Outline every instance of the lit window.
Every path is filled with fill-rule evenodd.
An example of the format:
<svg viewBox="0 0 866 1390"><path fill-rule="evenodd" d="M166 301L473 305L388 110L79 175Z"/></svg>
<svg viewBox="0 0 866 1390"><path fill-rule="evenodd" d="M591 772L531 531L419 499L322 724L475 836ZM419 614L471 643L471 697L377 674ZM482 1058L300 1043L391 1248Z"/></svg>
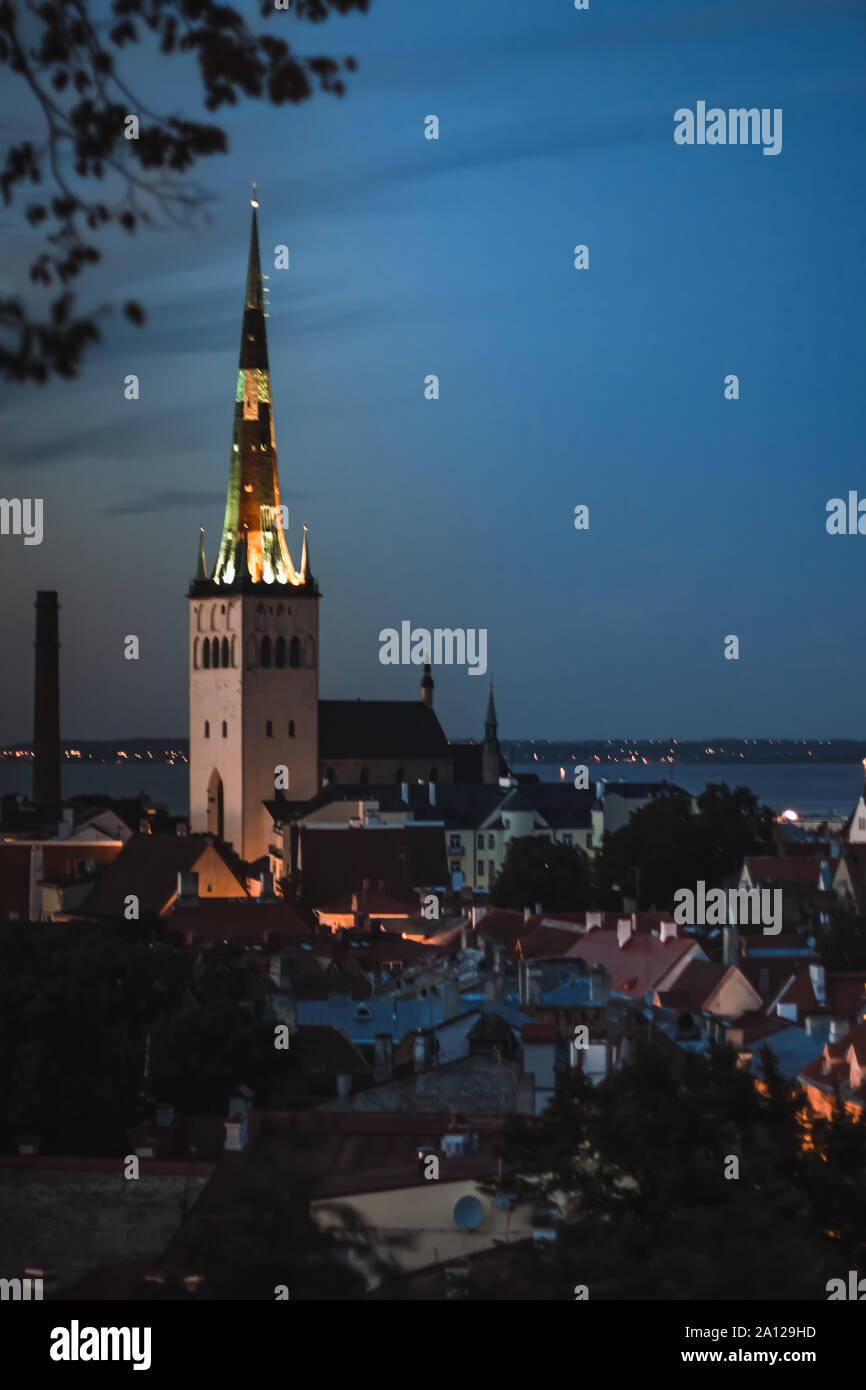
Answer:
<svg viewBox="0 0 866 1390"><path fill-rule="evenodd" d="M488 849L494 849L495 843L495 837L493 833L488 834Z"/></svg>

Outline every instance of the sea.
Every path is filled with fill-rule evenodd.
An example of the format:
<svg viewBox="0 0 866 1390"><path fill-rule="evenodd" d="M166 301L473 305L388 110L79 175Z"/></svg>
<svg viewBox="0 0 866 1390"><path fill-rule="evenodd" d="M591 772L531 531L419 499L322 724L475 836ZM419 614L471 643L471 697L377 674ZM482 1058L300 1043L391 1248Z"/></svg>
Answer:
<svg viewBox="0 0 866 1390"><path fill-rule="evenodd" d="M865 784L862 764L849 764L763 764L723 763L701 764L612 764L590 765L590 780L660 781L665 779L696 795L710 783L727 783L730 787L747 786L778 814L790 808L801 817L848 816ZM64 796L101 794L120 799L145 792L155 804L163 804L172 815L188 814L188 768L185 763L163 764L142 761L131 764L89 764L67 761L62 768L62 788ZM23 761L0 761L0 795L30 791L31 763ZM574 776L574 764L561 766L550 763L532 762L514 765L514 772L535 772L544 781L565 781Z"/></svg>

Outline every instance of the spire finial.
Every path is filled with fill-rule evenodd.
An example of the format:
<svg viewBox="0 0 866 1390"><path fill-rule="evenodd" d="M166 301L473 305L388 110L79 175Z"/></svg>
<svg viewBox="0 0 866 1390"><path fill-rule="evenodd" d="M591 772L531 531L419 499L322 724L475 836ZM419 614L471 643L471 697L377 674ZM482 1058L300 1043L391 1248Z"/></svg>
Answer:
<svg viewBox="0 0 866 1390"><path fill-rule="evenodd" d="M259 205L257 194L257 185L256 181L252 181L252 196L250 202L253 209L257 209Z"/></svg>

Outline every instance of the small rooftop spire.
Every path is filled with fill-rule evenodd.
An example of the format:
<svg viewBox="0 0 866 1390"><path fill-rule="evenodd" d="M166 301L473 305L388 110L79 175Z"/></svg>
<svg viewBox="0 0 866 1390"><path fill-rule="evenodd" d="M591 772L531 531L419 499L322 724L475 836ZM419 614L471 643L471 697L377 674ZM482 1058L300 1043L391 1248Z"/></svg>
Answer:
<svg viewBox="0 0 866 1390"><path fill-rule="evenodd" d="M252 181L252 196L250 200L251 206L255 209L259 208L259 203L257 195L257 186L256 181Z"/></svg>
<svg viewBox="0 0 866 1390"><path fill-rule="evenodd" d="M200 527L200 538L198 562L195 578L196 581L207 581L209 577L207 571L206 559L204 541L204 526Z"/></svg>

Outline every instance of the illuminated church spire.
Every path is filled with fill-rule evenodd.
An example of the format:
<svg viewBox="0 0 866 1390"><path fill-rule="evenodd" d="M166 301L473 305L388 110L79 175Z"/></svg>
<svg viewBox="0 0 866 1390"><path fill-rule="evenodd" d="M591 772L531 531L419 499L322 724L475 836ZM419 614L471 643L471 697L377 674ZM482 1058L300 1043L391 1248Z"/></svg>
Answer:
<svg viewBox="0 0 866 1390"><path fill-rule="evenodd" d="M305 583L304 568L296 572L290 556L284 532L280 500L265 323L265 307L259 251L256 210L259 204L253 183L252 219L234 419L229 480L221 542L212 582L223 588L238 587L249 582L301 586Z"/></svg>

